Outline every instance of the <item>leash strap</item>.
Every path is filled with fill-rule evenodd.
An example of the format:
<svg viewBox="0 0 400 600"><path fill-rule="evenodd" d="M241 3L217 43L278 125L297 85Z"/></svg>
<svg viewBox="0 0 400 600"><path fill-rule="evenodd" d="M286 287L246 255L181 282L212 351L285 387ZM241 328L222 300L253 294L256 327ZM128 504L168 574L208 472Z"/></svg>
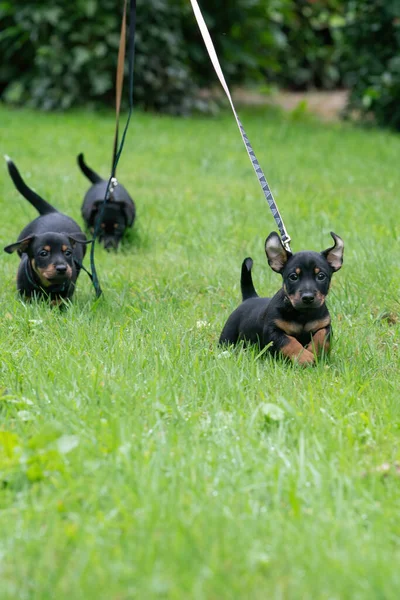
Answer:
<svg viewBox="0 0 400 600"><path fill-rule="evenodd" d="M123 85L123 78L126 44L126 22L127 0L124 0L123 13L121 26L120 41L118 53L116 81L116 122L112 160L112 170L114 167L118 147L119 131L119 122L121 101Z"/></svg>
<svg viewBox="0 0 400 600"><path fill-rule="evenodd" d="M83 270L83 271L87 273L87 274L93 283L93 277L91 273L85 267L81 262L74 258L74 262L77 267Z"/></svg>
<svg viewBox="0 0 400 600"><path fill-rule="evenodd" d="M96 219L93 235L90 256L91 271L92 273L91 277L97 299L103 293L98 278L94 260L95 242L99 232L106 204L115 187L118 183L115 177L116 170L123 148L133 109L133 74L136 24L136 0L130 0L129 7L129 38L128 42L129 80L129 110L127 119L120 143L118 144L119 119L123 82L123 74L125 58L127 0L124 0L123 14L121 28L120 47L119 45L116 85L116 128L114 141L113 160L111 175L108 181L105 196Z"/></svg>
<svg viewBox="0 0 400 600"><path fill-rule="evenodd" d="M233 101L222 71L212 40L198 4L197 0L190 0L199 28L212 63L220 82L228 98L246 149L267 202L280 232L282 243L287 251L291 253L290 244L291 239L287 232L270 188L245 131L235 109Z"/></svg>

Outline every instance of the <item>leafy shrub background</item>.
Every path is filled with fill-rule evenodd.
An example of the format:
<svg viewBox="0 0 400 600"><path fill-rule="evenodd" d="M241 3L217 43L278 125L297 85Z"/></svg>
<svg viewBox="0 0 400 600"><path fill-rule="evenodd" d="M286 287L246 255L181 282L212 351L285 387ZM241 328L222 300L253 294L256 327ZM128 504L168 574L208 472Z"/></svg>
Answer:
<svg viewBox="0 0 400 600"><path fill-rule="evenodd" d="M0 51L6 57L0 70L0 80L5 101L23 103L44 109L67 108L73 105L96 103L112 104L114 98L116 61L118 51L121 11L114 0L79 0L72 2L57 0L26 3L20 0L14 0L0 4L0 18L2 22L0 41ZM163 0L147 0L139 4L135 85L135 99L146 107L157 109L178 107L183 111L185 107L184 91L188 89L188 97L194 93L180 21L179 2Z"/></svg>
<svg viewBox="0 0 400 600"><path fill-rule="evenodd" d="M349 108L358 110L363 114L368 114L373 116L378 124L400 129L400 3L396 0L357 0L348 3L344 36L345 49L344 56L347 83L351 89L350 104Z"/></svg>
<svg viewBox="0 0 400 600"><path fill-rule="evenodd" d="M342 0L297 0L289 3L283 13L278 13L277 17L280 21L282 42L277 49L277 74L274 78L274 73L269 73L270 78L287 87L303 90L311 87L326 89L330 89L341 85L343 80L342 59L343 48L342 41L342 30L344 22L345 4Z"/></svg>
<svg viewBox="0 0 400 600"><path fill-rule="evenodd" d="M256 80L296 89L318 88L329 89L346 84L351 88L351 107L363 114L372 115L379 124L400 128L400 1L394 0L229 0L219 4L215 0L202 0L201 5L229 84ZM6 102L29 105L47 110L67 108L78 105L112 105L114 101L115 73L122 4L111 0L80 0L70 3L59 0L38 0L26 3L21 0L0 0L0 97ZM139 0L135 74L135 104L151 110L185 114L194 109L206 109L207 105L198 93L199 88L216 85L217 81L203 43L188 0Z"/></svg>
<svg viewBox="0 0 400 600"><path fill-rule="evenodd" d="M115 72L121 14L114 0L79 0L69 3L59 0L42 0L26 3L21 0L0 1L0 52L4 59L0 67L0 93L5 101L30 105L46 109L64 109L74 105L99 103L113 104ZM314 62L319 51L308 47L321 42L317 33L311 40L298 32L304 27L297 22L299 11L295 0L227 0L221 4L212 0L202 0L201 6L210 29L226 75L231 84L251 79L265 80L265 76L286 84L307 85L319 82L312 69L300 65L306 52L308 65ZM208 86L216 81L188 0L143 0L138 2L135 80L135 102L148 109L186 114L193 108L204 108L197 94L198 86ZM329 51L318 57L319 69L325 72L323 64ZM318 7L313 7L313 13L318 14ZM317 29L321 26L316 16Z"/></svg>
<svg viewBox="0 0 400 600"><path fill-rule="evenodd" d="M59 0L26 3L20 0L0 2L0 51L4 59L0 68L0 92L6 101L26 104L46 109L65 108L80 104L101 103L112 104L114 96L115 73L121 15L114 0L80 0L70 3ZM144 0L138 3L135 78L135 102L149 109L185 113L194 107L202 108L196 93L198 86L209 82L211 70L189 3L183 0ZM212 30L228 76L239 82L247 73L254 75L268 60L268 47L274 43L270 33L265 31L265 17L269 5L253 0L225 1L223 9L214 7L210 0L201 4Z"/></svg>

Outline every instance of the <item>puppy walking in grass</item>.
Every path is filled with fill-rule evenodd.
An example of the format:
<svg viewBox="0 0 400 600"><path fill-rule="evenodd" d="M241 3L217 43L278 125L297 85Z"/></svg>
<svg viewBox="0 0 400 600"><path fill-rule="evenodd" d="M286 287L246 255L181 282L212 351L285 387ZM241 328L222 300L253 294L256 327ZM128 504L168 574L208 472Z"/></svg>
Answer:
<svg viewBox="0 0 400 600"><path fill-rule="evenodd" d="M340 237L331 232L335 245L321 252L304 251L292 254L284 248L278 235L274 232L267 237L265 249L270 267L283 276L283 287L271 298L260 298L254 288L251 272L253 262L251 258L246 258L242 265L241 279L242 303L229 317L220 336L219 344L235 344L240 341L259 345L261 349L269 345L269 351L274 355L279 354L302 365L313 365L317 356L328 354L332 332L330 315L325 300L328 293L332 274L342 268L344 245Z"/></svg>
<svg viewBox="0 0 400 600"><path fill-rule="evenodd" d="M75 289L76 282L80 272L82 261L85 255L87 240L79 225L71 218L59 212L55 208L26 185L12 160L7 155L6 158L9 173L17 190L36 208L40 215L26 226L19 235L17 241L5 247L4 251L10 254L17 251L20 257L20 261L17 276L17 290L26 300L34 296L49 298L53 304L60 304L62 300L71 299Z"/></svg>
<svg viewBox="0 0 400 600"><path fill-rule="evenodd" d="M93 184L89 189L85 195L82 207L82 215L88 229L93 233L97 218L101 215L100 229L98 235L99 240L107 250L113 249L117 249L125 231L133 225L136 214L136 208L133 200L122 184L118 183L112 188L109 199L103 207L108 184L108 181L102 178L85 163L83 154L81 152L77 158L80 169L91 182Z"/></svg>

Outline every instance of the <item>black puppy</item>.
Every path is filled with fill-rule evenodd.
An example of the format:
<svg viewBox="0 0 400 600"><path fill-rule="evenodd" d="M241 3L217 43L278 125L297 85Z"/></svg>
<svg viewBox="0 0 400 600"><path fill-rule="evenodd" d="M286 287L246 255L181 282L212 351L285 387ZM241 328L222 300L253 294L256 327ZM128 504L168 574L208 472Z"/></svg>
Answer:
<svg viewBox="0 0 400 600"><path fill-rule="evenodd" d="M56 305L63 299L68 299L72 297L80 270L80 266L86 251L87 240L85 235L74 220L58 211L26 185L12 160L6 156L9 173L18 191L36 208L40 215L26 226L18 237L18 241L4 248L5 252L10 253L17 251L21 258L17 275L17 288L20 294L26 298L30 298L34 295L49 297Z"/></svg>
<svg viewBox="0 0 400 600"><path fill-rule="evenodd" d="M304 251L292 254L284 248L278 235L274 232L267 237L265 248L269 264L273 270L281 274L283 278L283 287L271 298L259 298L252 282L251 270L253 262L251 258L246 258L242 264L241 285L243 302L230 316L224 327L219 340L220 344L234 344L241 340L259 345L261 349L270 344L269 351L275 355L279 353L285 357L304 365L315 363L315 355L328 353L332 334L330 316L324 300L328 293L332 274L341 268L343 260L344 243L340 237L331 232L335 245L321 253Z"/></svg>
<svg viewBox="0 0 400 600"><path fill-rule="evenodd" d="M135 204L125 188L119 182L110 191L110 197L105 206L102 207L106 193L108 181L103 179L85 164L82 152L77 158L79 166L88 179L93 183L85 195L82 207L82 216L89 230L93 233L98 213L102 211L102 215L99 235L99 239L103 244L106 249L116 249L126 229L132 226L136 215Z"/></svg>

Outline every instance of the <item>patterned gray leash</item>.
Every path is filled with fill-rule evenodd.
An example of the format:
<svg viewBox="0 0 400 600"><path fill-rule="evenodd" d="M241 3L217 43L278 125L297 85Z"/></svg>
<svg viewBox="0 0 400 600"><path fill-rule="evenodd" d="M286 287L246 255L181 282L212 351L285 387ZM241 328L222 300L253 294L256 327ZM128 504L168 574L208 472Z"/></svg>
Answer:
<svg viewBox="0 0 400 600"><path fill-rule="evenodd" d="M275 201L267 181L244 129L235 109L231 95L223 74L216 52L207 27L198 4L196 0L190 0L199 28L212 63L222 86L228 98L239 129L248 154L270 209L278 227L283 245L287 251L291 252L290 245L291 239L287 232Z"/></svg>

